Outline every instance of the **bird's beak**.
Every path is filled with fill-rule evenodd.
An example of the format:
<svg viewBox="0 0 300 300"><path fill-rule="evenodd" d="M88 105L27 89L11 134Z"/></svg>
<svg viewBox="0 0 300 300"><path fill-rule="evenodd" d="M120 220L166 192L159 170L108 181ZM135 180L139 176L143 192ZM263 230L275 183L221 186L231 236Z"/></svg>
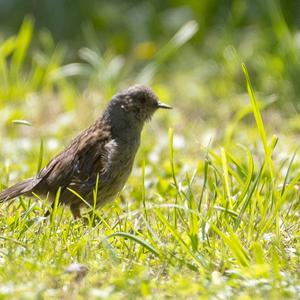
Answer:
<svg viewBox="0 0 300 300"><path fill-rule="evenodd" d="M158 102L158 107L157 105L158 108L167 109L172 109L172 107L164 103L160 102Z"/></svg>

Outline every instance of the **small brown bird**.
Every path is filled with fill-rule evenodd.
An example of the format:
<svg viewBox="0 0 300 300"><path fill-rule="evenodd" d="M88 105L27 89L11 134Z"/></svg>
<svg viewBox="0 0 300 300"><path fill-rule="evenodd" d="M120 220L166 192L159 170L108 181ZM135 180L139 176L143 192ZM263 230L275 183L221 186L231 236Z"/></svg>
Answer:
<svg viewBox="0 0 300 300"><path fill-rule="evenodd" d="M172 108L161 102L149 87L141 85L135 85L113 96L102 116L88 128L82 132L59 154L55 157L35 176L16 184L0 193L0 202L4 202L21 195L29 197L35 195L46 197L53 204L58 191L60 188L60 203L70 206L71 211L74 218L80 218L80 207L85 204L78 195L93 207L94 203L93 193L98 178L98 187L96 205L98 207L114 199L124 186L131 172L135 156L140 143L140 136L145 122L149 120L158 108L168 109Z"/></svg>

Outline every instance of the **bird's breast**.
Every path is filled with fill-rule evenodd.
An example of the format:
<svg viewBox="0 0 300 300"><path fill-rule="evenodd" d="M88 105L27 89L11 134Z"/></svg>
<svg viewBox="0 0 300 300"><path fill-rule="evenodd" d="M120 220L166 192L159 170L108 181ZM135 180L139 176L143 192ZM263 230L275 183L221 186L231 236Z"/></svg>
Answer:
<svg viewBox="0 0 300 300"><path fill-rule="evenodd" d="M112 139L106 146L108 155L106 161L107 161L104 172L100 175L99 180L99 190L97 204L98 206L102 206L104 203L112 201L116 196L120 192L124 186L131 172L135 156L139 146L139 140L136 140L127 142L121 141L117 139Z"/></svg>
<svg viewBox="0 0 300 300"><path fill-rule="evenodd" d="M106 161L105 171L103 174L103 181L108 185L115 185L115 189L122 189L122 188L131 172L135 156L139 146L139 139L137 139L126 141L116 139L112 139L106 146L108 155Z"/></svg>

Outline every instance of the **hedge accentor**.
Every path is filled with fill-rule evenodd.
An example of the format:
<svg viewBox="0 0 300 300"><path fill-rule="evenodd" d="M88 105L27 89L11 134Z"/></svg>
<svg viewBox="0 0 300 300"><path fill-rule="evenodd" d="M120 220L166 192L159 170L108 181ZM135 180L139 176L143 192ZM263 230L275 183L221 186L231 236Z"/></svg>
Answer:
<svg viewBox="0 0 300 300"><path fill-rule="evenodd" d="M94 198L93 194L98 176L98 186L96 206L101 206L105 203L113 200L123 187L131 172L135 156L140 143L140 136L145 122L149 120L158 108L171 109L168 105L161 103L157 97L150 88L142 85L135 85L113 96L102 116L93 124L76 137L65 150L52 159L37 175L21 182L5 190L0 193L0 203L22 195L30 197L34 194L48 198L53 203L59 188L60 190L60 202L69 206L74 218L80 218L80 207L85 204L76 193L92 206L94 205Z"/></svg>

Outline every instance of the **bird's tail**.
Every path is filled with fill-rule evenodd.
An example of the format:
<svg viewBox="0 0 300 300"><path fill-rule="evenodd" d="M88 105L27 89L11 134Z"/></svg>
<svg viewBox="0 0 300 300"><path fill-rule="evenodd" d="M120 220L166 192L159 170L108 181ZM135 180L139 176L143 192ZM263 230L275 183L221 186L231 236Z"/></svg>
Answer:
<svg viewBox="0 0 300 300"><path fill-rule="evenodd" d="M0 203L5 202L9 200L24 194L30 192L32 189L34 185L33 183L35 178L33 177L19 183L1 192L0 193Z"/></svg>

